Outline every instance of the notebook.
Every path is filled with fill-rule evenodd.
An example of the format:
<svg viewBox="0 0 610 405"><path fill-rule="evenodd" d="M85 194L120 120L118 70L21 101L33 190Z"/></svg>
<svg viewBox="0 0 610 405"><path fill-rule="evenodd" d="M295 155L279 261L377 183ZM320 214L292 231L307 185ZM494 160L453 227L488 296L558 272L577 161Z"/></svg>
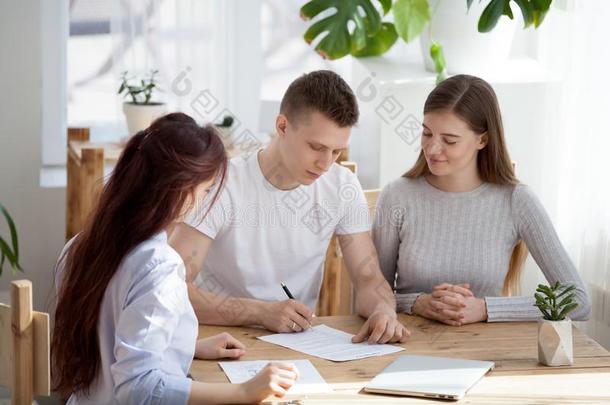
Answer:
<svg viewBox="0 0 610 405"><path fill-rule="evenodd" d="M424 397L451 400L458 400L464 397L467 391L489 371L494 368L494 362L414 355L405 355L398 358L378 375L364 388L365 392L410 396Z"/></svg>

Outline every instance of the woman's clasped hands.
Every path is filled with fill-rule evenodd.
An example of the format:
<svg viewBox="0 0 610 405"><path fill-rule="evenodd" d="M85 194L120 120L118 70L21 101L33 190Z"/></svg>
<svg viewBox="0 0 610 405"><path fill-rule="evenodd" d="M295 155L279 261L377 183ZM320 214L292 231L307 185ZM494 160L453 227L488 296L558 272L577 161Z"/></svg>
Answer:
<svg viewBox="0 0 610 405"><path fill-rule="evenodd" d="M471 290L469 283L457 284L443 283L435 286L430 294L422 294L418 296L412 308L412 312L426 318L436 320L443 323L454 326L460 326L466 324L487 321L487 313L486 304L484 299L475 297Z"/></svg>

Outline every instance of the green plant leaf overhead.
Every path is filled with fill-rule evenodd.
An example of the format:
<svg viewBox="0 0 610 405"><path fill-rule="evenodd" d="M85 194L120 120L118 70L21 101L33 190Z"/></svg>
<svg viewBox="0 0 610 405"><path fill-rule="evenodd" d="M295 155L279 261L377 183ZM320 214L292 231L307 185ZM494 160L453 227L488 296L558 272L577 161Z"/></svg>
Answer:
<svg viewBox="0 0 610 405"><path fill-rule="evenodd" d="M379 32L373 36L368 38L365 47L359 50L352 50L352 55L358 57L378 56L383 54L392 47L397 40L398 36L394 27L391 23L383 23Z"/></svg>
<svg viewBox="0 0 610 405"><path fill-rule="evenodd" d="M435 72L437 73L436 82L437 85L443 81L447 78L446 64L442 47L441 45L434 41L433 41L430 47L430 56L434 63L435 67Z"/></svg>
<svg viewBox="0 0 610 405"><path fill-rule="evenodd" d="M430 8L427 0L397 0L392 7L394 18L394 22L398 35L407 43L411 41L419 35L430 20Z"/></svg>
<svg viewBox="0 0 610 405"><path fill-rule="evenodd" d="M479 20L478 25L478 32L488 32L492 30L496 25L499 19L503 15L505 8L505 2L508 3L508 1L502 0L492 0L486 7L483 11Z"/></svg>
<svg viewBox="0 0 610 405"><path fill-rule="evenodd" d="M383 11L384 16L385 15L391 10L392 4L392 0L379 0L380 4L381 3Z"/></svg>
<svg viewBox="0 0 610 405"><path fill-rule="evenodd" d="M503 14L507 16L512 20L514 19L514 14L513 16L512 10L510 6L510 1L505 1L504 5Z"/></svg>
<svg viewBox="0 0 610 405"><path fill-rule="evenodd" d="M535 28L538 28L543 21L547 13L552 2L552 0L532 0L533 12L533 21Z"/></svg>
<svg viewBox="0 0 610 405"><path fill-rule="evenodd" d="M332 60L340 58L354 52L360 51L368 45L368 38L373 37L381 30L382 26L381 16L370 0L312 0L305 4L300 11L301 17L305 20L311 19L323 12L334 8L335 13L320 20L311 25L304 35L305 41L310 45L319 35L326 34L314 49L323 57ZM380 1L384 12L388 5L388 0ZM353 32L349 33L348 24L351 20L354 24ZM365 13L361 14L360 9Z"/></svg>
<svg viewBox="0 0 610 405"><path fill-rule="evenodd" d="M399 36L407 43L412 41L425 29L431 18L431 10L429 0L310 0L300 10L301 17L305 20L320 17L310 25L304 35L304 40L309 44L318 39L315 51L325 58L333 60L341 58L349 54L359 57L382 55L391 48ZM494 29L502 15L514 20L511 1L516 2L523 16L524 29L533 24L537 27L542 23L553 0L491 0L484 9L478 21L478 32L488 32ZM383 22L382 18L392 12L393 22ZM469 12L474 0L465 0Z"/></svg>
<svg viewBox="0 0 610 405"><path fill-rule="evenodd" d="M517 4L521 10L524 22L524 28L528 27L532 24L534 20L534 15L533 17L534 11L532 5L529 0L514 0Z"/></svg>

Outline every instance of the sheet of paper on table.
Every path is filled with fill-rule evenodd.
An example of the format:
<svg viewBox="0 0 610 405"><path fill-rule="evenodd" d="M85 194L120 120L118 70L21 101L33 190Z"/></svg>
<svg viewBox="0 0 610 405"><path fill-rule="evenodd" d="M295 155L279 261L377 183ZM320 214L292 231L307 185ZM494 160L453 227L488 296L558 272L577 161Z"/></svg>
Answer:
<svg viewBox="0 0 610 405"><path fill-rule="evenodd" d="M288 394L329 393L333 391L331 387L325 381L313 365L309 360L301 359L303 360L267 360L218 362L231 383L242 383L252 378L271 361L293 363L297 368L299 373L299 377L294 385L289 389Z"/></svg>
<svg viewBox="0 0 610 405"><path fill-rule="evenodd" d="M350 341L353 335L324 325L319 325L300 333L283 333L258 337L258 339L310 355L334 361L345 361L365 358L375 356L379 356L405 350L401 347L385 344L369 344L365 342L355 344Z"/></svg>

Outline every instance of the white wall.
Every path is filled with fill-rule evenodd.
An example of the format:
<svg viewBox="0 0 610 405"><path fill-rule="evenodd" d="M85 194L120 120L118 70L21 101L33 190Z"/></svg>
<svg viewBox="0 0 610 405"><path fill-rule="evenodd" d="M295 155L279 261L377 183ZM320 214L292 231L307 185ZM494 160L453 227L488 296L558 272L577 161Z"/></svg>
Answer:
<svg viewBox="0 0 610 405"><path fill-rule="evenodd" d="M65 189L42 189L39 185L41 162L41 139L43 128L43 89L42 82L45 65L43 58L43 38L41 26L43 0L21 0L17 1L0 1L0 201L6 206L16 223L19 232L21 260L25 273L14 278L6 267L0 279L0 290L8 290L11 279L26 278L32 280L34 288L34 309L47 311L46 303L53 285L52 276L54 262L63 245L65 224ZM6 238L7 230L4 221L0 219L0 231ZM52 102L59 103L59 96L54 101L51 93Z"/></svg>

